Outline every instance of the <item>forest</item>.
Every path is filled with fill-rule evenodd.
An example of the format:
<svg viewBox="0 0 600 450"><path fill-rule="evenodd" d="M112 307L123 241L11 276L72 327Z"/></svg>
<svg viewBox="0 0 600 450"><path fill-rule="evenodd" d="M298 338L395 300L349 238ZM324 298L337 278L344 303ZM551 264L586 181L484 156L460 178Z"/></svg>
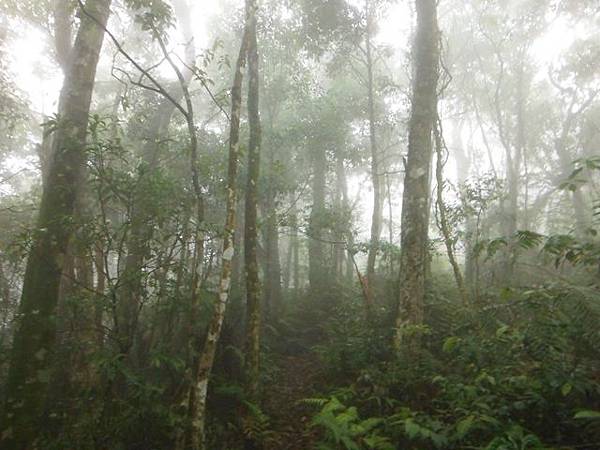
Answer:
<svg viewBox="0 0 600 450"><path fill-rule="evenodd" d="M600 4L599 0L0 0L0 450L600 450Z"/></svg>

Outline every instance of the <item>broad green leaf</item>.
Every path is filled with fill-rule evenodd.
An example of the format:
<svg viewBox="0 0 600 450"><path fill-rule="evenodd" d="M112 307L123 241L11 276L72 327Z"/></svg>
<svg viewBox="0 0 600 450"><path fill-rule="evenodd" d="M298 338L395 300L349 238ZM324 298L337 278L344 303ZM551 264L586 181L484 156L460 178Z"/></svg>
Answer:
<svg viewBox="0 0 600 450"><path fill-rule="evenodd" d="M577 412L574 416L575 419L600 419L600 411L584 410Z"/></svg>
<svg viewBox="0 0 600 450"><path fill-rule="evenodd" d="M458 423L456 427L457 434L459 438L463 438L472 428L475 422L475 416L471 415L469 415Z"/></svg>
<svg viewBox="0 0 600 450"><path fill-rule="evenodd" d="M461 338L460 338L456 336L452 336L445 339L444 343L442 348L445 353L449 353L453 351L461 341Z"/></svg>

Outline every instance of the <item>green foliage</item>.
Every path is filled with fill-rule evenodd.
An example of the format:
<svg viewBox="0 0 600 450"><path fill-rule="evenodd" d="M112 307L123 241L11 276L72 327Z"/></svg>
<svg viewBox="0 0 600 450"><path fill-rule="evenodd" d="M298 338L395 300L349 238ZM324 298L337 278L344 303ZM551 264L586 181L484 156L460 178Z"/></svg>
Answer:
<svg viewBox="0 0 600 450"><path fill-rule="evenodd" d="M139 23L143 30L148 31L155 31L165 33L169 27L173 26L174 22L171 6L166 2L162 0L126 0L126 5L134 11L134 18L137 23Z"/></svg>
<svg viewBox="0 0 600 450"><path fill-rule="evenodd" d="M502 435L493 439L485 448L485 450L541 450L548 449L548 447L544 446L537 436L528 433L518 426L513 426Z"/></svg>
<svg viewBox="0 0 600 450"><path fill-rule="evenodd" d="M576 419L591 419L595 420L600 419L600 412L597 411L583 410L578 412L574 415L575 420Z"/></svg>
<svg viewBox="0 0 600 450"><path fill-rule="evenodd" d="M325 429L325 439L316 447L321 450L333 450L337 449L354 450L369 449L390 450L395 449L388 438L380 434L384 419L376 418L360 419L356 407L347 407L334 396L328 399L319 399L319 402L311 401L311 403L322 403L322 409L312 418L312 425Z"/></svg>
<svg viewBox="0 0 600 450"><path fill-rule="evenodd" d="M365 317L364 299L354 293L342 304L334 306L330 314L331 319L321 325L326 337L325 344L315 346L314 349L332 372L342 377L349 377L356 376L362 368L386 358L389 354L389 344L391 337L391 329L373 329L369 327ZM380 319L386 312L382 311Z"/></svg>
<svg viewBox="0 0 600 450"><path fill-rule="evenodd" d="M573 162L574 169L569 175L566 180L559 184L559 189L567 190L573 192L579 189L584 185L590 182L590 178L593 171L600 171L600 156L592 156L592 157L577 159Z"/></svg>
<svg viewBox="0 0 600 450"><path fill-rule="evenodd" d="M497 296L464 310L451 302L447 310L440 298L431 298L427 323L431 331L422 335L423 346L416 358L414 353L401 354L394 360L369 360L367 356L354 355L353 380L348 389L340 390L325 403L313 401L322 410L317 416L319 425L328 430L329 445L337 444L344 448L363 448L361 439L352 435L350 424L358 423L363 417L377 420L377 435L389 439L397 448L416 449L460 449L468 447L491 449L549 449L558 442L595 442L600 436L598 429L590 426L599 416L594 408L600 395L600 386L593 375L598 369L600 334L596 325L600 319L599 297L595 289L553 283L524 289L507 289ZM320 350L326 359L337 353L342 337L338 336ZM538 244L543 237L533 233L520 233L520 240L524 247ZM346 376L333 369L330 373L339 380L348 380ZM369 352L368 347L354 346L355 353ZM337 325L338 334L350 329ZM345 443L340 436L345 436L352 444Z"/></svg>

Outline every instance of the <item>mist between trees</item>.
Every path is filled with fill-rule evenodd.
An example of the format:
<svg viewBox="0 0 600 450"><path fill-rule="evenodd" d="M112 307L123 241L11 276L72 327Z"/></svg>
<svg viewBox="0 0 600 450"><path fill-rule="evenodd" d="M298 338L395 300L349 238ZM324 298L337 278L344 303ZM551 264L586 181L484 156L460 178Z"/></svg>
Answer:
<svg viewBox="0 0 600 450"><path fill-rule="evenodd" d="M600 246L598 212L600 199L600 7L595 0L213 0L3 0L0 11L0 448L9 450L86 449L267 450L600 449Z"/></svg>

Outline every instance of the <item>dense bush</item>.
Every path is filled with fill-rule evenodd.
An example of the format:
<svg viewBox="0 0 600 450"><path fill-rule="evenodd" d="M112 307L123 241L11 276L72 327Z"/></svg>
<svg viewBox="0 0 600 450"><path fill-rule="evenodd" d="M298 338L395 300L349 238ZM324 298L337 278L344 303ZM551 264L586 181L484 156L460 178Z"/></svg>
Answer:
<svg viewBox="0 0 600 450"><path fill-rule="evenodd" d="M386 346L390 339L381 339L377 327L369 328L349 306L347 314L336 315L327 328L331 338L317 349L328 364L330 376L342 382L354 379L344 388L334 388L320 401L312 400L317 409L312 423L325 431L322 448L365 449L369 448L440 449L484 448L491 449L598 448L600 437L600 384L598 377L600 366L599 334L600 298L594 289L555 283L549 285L503 291L467 308L461 308L446 300L442 292L429 298L427 329L421 330L423 347L417 352L408 351L397 358L381 358L381 354L392 351Z"/></svg>

